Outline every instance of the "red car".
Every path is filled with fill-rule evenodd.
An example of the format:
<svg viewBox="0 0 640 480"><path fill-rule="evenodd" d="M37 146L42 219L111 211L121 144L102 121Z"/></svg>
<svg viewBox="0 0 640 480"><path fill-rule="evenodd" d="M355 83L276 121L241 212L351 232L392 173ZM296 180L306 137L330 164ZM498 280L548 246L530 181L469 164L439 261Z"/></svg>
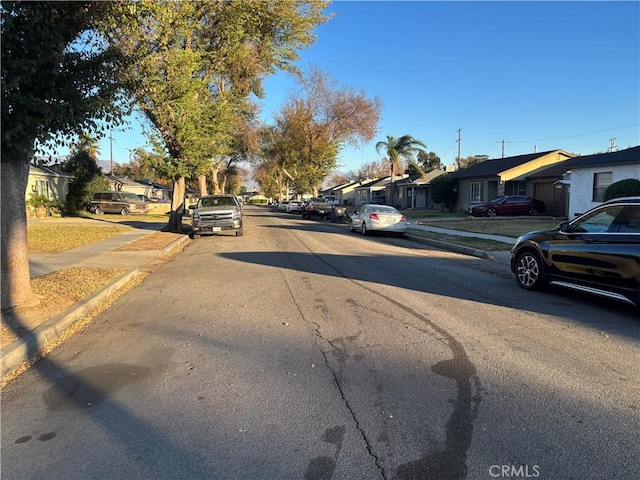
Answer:
<svg viewBox="0 0 640 480"><path fill-rule="evenodd" d="M497 197L486 203L474 205L470 207L468 213L474 216L479 217L483 216L492 217L498 215L537 215L546 211L545 202L526 196L515 195L513 196L505 196Z"/></svg>

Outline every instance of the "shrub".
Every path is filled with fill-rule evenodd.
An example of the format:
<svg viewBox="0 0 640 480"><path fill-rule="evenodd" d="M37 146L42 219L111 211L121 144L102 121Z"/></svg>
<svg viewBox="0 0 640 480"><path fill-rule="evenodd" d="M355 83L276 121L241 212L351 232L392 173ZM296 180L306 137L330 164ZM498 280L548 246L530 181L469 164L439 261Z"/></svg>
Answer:
<svg viewBox="0 0 640 480"><path fill-rule="evenodd" d="M457 183L451 176L445 173L438 176L430 181L431 189L431 195L432 199L435 203L439 203L451 211L458 198Z"/></svg>
<svg viewBox="0 0 640 480"><path fill-rule="evenodd" d="M54 201L50 200L45 194L32 193L27 201L28 205L34 208L41 207L50 207Z"/></svg>
<svg viewBox="0 0 640 480"><path fill-rule="evenodd" d="M640 195L640 180L630 178L618 181L608 186L604 193L603 200L605 201L620 197L633 196Z"/></svg>

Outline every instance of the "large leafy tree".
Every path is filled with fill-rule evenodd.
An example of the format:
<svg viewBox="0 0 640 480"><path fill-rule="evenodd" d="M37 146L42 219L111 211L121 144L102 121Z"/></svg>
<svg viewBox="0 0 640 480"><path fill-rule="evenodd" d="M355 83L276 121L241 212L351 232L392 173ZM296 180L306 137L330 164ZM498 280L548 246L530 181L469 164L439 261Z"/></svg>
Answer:
<svg viewBox="0 0 640 480"><path fill-rule="evenodd" d="M313 28L326 19L321 12L329 2L322 0L268 0L257 2L218 2L142 0L136 3L122 5L122 19L110 26L108 37L125 54L136 59L135 66L128 71L137 104L164 145L168 167L164 172L174 183L171 219L167 229L180 231L180 213L184 196L185 178L196 178L221 165L229 151L234 118L244 107L246 97L252 94L262 97L261 77L280 68L292 68L292 62L298 58L297 51L314 42Z"/></svg>
<svg viewBox="0 0 640 480"><path fill-rule="evenodd" d="M6 309L39 303L30 286L27 245L26 211L24 201L30 162L39 146L52 145L60 139L70 138L82 132L100 132L105 125L97 119L107 120L107 124L126 112L120 93L119 75L126 63L117 51L107 46L95 32L94 27L103 18L109 15L114 4L109 2L35 2L2 1L1 6L1 81L2 85L1 198L1 272L2 309Z"/></svg>
<svg viewBox="0 0 640 480"><path fill-rule="evenodd" d="M291 94L275 118L277 134L271 138L279 142L275 147L283 170L298 193L316 193L321 184L336 166L338 154L345 145L353 145L373 139L380 116L381 104L377 98L368 98L364 93L347 86L339 86L329 78L327 74L317 69L311 69L307 75L300 77L300 90Z"/></svg>
<svg viewBox="0 0 640 480"><path fill-rule="evenodd" d="M419 150L417 154L417 162L421 167L421 168L427 172L437 169L442 169L442 163L440 157L434 152L427 152L423 150Z"/></svg>

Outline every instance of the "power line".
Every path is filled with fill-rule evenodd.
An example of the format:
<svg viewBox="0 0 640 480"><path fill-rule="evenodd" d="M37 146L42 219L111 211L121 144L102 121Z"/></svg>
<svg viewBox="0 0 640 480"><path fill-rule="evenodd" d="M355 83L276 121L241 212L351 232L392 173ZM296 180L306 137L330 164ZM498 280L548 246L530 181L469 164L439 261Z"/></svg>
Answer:
<svg viewBox="0 0 640 480"><path fill-rule="evenodd" d="M554 140L559 140L584 136L592 135L614 131L634 127L639 125L634 123L633 125L629 125L621 127L586 133L577 134L558 137L554 137L538 139L528 140L521 140L509 142L510 143L523 143L538 142Z"/></svg>

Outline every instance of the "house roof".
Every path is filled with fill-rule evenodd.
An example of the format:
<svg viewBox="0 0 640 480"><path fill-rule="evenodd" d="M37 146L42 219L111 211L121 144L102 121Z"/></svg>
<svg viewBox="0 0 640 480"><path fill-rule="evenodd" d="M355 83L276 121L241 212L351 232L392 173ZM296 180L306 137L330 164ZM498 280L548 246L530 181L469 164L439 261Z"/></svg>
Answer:
<svg viewBox="0 0 640 480"><path fill-rule="evenodd" d="M36 166L37 165L30 164L30 174L38 174L46 176L51 176L56 177L73 179L75 177L72 175L61 172L54 168L49 166L40 165Z"/></svg>
<svg viewBox="0 0 640 480"><path fill-rule="evenodd" d="M552 178L562 178L562 175L574 168L592 167L613 165L620 164L632 164L637 163L640 167L640 145L616 152L604 153L575 157L532 173L527 177L531 179Z"/></svg>
<svg viewBox="0 0 640 480"><path fill-rule="evenodd" d="M562 150L553 150L549 151L521 155L496 159L487 160L462 170L459 170L450 174L454 179L471 178L497 176L502 172L526 163L540 158L555 152L563 152ZM567 156L571 157L571 154L565 152Z"/></svg>
<svg viewBox="0 0 640 480"><path fill-rule="evenodd" d="M398 181L398 185L415 186L421 186L429 184L433 179L447 172L443 171L445 170L436 169L426 173L423 177L417 174L413 175L408 178Z"/></svg>
<svg viewBox="0 0 640 480"><path fill-rule="evenodd" d="M381 179L375 179L363 184L355 189L358 190L365 189L372 190L379 190L384 188L391 183L391 176L388 176ZM404 174L402 175L397 175L396 177L397 181L404 179L408 177L408 175Z"/></svg>

